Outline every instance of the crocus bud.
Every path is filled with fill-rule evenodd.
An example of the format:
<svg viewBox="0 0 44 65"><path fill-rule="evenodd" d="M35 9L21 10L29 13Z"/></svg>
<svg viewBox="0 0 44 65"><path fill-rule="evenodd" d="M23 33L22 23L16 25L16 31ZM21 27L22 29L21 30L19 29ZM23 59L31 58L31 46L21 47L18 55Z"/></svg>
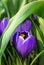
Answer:
<svg viewBox="0 0 44 65"><path fill-rule="evenodd" d="M8 23L9 19L10 18L3 18L0 22L0 36L1 36Z"/></svg>
<svg viewBox="0 0 44 65"><path fill-rule="evenodd" d="M32 14L33 19L36 20L37 16L34 14Z"/></svg>

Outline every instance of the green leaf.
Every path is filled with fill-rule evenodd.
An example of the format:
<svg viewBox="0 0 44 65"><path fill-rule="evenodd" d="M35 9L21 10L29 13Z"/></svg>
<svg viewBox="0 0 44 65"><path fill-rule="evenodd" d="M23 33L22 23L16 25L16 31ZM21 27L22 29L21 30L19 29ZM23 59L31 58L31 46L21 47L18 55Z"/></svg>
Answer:
<svg viewBox="0 0 44 65"><path fill-rule="evenodd" d="M1 16L5 11L5 10L1 2L0 3L0 18Z"/></svg>
<svg viewBox="0 0 44 65"><path fill-rule="evenodd" d="M44 19L40 17L38 17L38 21L40 25L39 25L41 30L44 36Z"/></svg>
<svg viewBox="0 0 44 65"><path fill-rule="evenodd" d="M19 7L20 8L24 6L22 5L25 5L27 1L25 0L20 0L18 1Z"/></svg>
<svg viewBox="0 0 44 65"><path fill-rule="evenodd" d="M31 63L30 65L33 65L36 60L44 53L44 50L43 50L38 54L37 55Z"/></svg>
<svg viewBox="0 0 44 65"><path fill-rule="evenodd" d="M44 37L42 32L38 25L34 22L37 22L38 23L37 19L36 21L32 20L32 18L30 18L33 24L33 30L34 34L38 41L39 39L41 41L43 46L44 46Z"/></svg>
<svg viewBox="0 0 44 65"><path fill-rule="evenodd" d="M42 54L39 58L39 65L44 65L44 53L42 53ZM38 45L39 51L38 52L42 51L44 48L44 46L40 43L43 43L38 40Z"/></svg>
<svg viewBox="0 0 44 65"><path fill-rule="evenodd" d="M8 42L10 39L10 38L17 26L21 24L27 17L33 13L37 13L38 16L37 10L38 12L39 8L41 8L42 4L44 7L44 1L35 1L33 2L32 2L28 4L27 4L21 8L15 16L15 18L11 21L11 25L9 27L5 32L2 39L2 43L0 52L1 56L2 56L7 46ZM43 10L41 10L41 11L42 11ZM43 13L44 15L44 12ZM6 38L5 39L5 37L6 37Z"/></svg>
<svg viewBox="0 0 44 65"><path fill-rule="evenodd" d="M44 19L40 17L38 17L39 26L44 36ZM39 65L44 65L44 53L40 56L39 61ZM40 42L41 40L38 41L38 47L40 52L43 48L44 50L44 47L41 43L43 42Z"/></svg>
<svg viewBox="0 0 44 65"><path fill-rule="evenodd" d="M18 4L17 0L8 0L7 6L8 8L9 14L10 12L10 17L14 16L18 10L18 7L17 2Z"/></svg>
<svg viewBox="0 0 44 65"><path fill-rule="evenodd" d="M37 1L35 0L28 0L28 2Z"/></svg>
<svg viewBox="0 0 44 65"><path fill-rule="evenodd" d="M6 57L5 53L3 56L7 65L8 65L8 62L6 58Z"/></svg>
<svg viewBox="0 0 44 65"><path fill-rule="evenodd" d="M7 5L8 0L1 0L2 3L7 13L7 15L10 19L10 17L9 11Z"/></svg>
<svg viewBox="0 0 44 65"><path fill-rule="evenodd" d="M42 51L44 49L44 43L43 43L44 38L43 35L41 35L42 34L42 32L44 33L43 27L44 28L44 19L42 19L41 17L38 17L38 22L37 21L34 21L38 23L39 22L39 26L36 25L35 23L33 25L35 25L35 27L33 29L35 28L36 30L33 31L36 33L36 38L37 38L37 45L38 46L37 49L38 49L38 52ZM39 65L43 65L44 64L44 53L39 57ZM40 32L39 30L41 30ZM43 30L43 31L42 30ZM42 31L42 32L41 31ZM42 38L43 37L43 38Z"/></svg>
<svg viewBox="0 0 44 65"><path fill-rule="evenodd" d="M0 8L0 18L1 16L5 11L5 10L1 5Z"/></svg>

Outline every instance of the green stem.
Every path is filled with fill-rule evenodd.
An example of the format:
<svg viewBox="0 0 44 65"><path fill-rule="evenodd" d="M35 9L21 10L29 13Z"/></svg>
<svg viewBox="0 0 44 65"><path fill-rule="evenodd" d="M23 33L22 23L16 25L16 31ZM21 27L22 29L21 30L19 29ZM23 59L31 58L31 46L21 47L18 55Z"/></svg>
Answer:
<svg viewBox="0 0 44 65"><path fill-rule="evenodd" d="M24 60L22 58L22 65L24 65Z"/></svg>
<svg viewBox="0 0 44 65"><path fill-rule="evenodd" d="M1 65L1 57L0 59L0 65Z"/></svg>
<svg viewBox="0 0 44 65"><path fill-rule="evenodd" d="M7 13L8 18L10 18L10 16L7 5L6 4L4 1L1 1L5 8Z"/></svg>
<svg viewBox="0 0 44 65"><path fill-rule="evenodd" d="M34 59L31 63L30 65L34 65L32 64L40 57L43 52L44 54L44 50L42 50Z"/></svg>
<svg viewBox="0 0 44 65"><path fill-rule="evenodd" d="M22 65L26 65L26 59L22 59Z"/></svg>

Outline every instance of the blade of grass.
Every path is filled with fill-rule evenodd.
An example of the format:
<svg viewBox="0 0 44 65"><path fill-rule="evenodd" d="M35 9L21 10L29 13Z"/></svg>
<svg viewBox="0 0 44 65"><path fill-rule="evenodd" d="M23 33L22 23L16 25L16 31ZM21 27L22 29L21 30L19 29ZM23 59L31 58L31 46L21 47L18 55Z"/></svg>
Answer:
<svg viewBox="0 0 44 65"><path fill-rule="evenodd" d="M42 55L43 52L44 54L44 50L42 50L34 59L31 63L30 65L33 65L36 60Z"/></svg>

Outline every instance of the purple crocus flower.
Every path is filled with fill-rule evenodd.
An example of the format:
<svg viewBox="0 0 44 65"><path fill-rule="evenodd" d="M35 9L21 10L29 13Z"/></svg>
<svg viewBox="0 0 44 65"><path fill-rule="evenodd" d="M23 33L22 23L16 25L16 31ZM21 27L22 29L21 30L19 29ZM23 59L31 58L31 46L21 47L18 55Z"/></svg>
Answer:
<svg viewBox="0 0 44 65"><path fill-rule="evenodd" d="M8 23L9 19L10 18L2 18L4 19L0 20L0 36L1 36Z"/></svg>
<svg viewBox="0 0 44 65"><path fill-rule="evenodd" d="M31 52L34 48L36 44L36 41L33 35L29 33L29 32L31 28L31 21L28 19L26 19L21 25L17 27L14 33L12 40L13 40L13 44L18 53L24 58L25 57L30 53L31 53Z"/></svg>
<svg viewBox="0 0 44 65"><path fill-rule="evenodd" d="M36 44L36 40L35 40L34 36L27 31L22 31L24 32L19 33L21 32L18 33L18 32L14 35L13 40L13 44L19 54L24 58L25 57L30 53L31 53L34 48Z"/></svg>

